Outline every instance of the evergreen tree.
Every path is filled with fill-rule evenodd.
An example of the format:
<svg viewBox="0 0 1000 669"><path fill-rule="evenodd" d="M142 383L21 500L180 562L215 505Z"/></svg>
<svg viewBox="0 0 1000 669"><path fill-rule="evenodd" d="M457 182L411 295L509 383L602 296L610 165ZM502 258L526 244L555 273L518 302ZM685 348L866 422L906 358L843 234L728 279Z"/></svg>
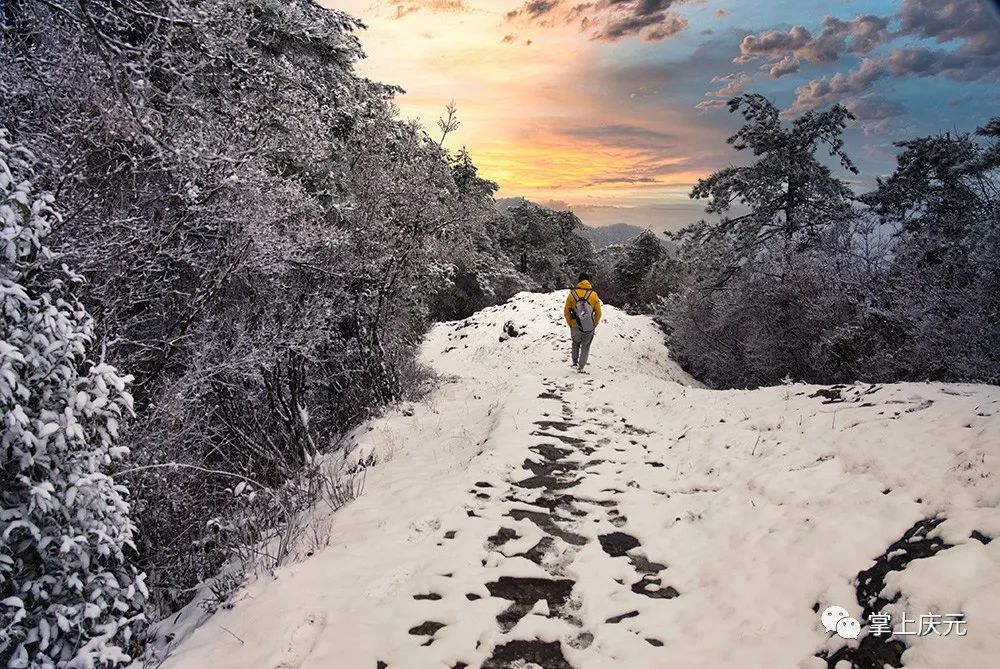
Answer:
<svg viewBox="0 0 1000 669"><path fill-rule="evenodd" d="M969 134L929 136L899 143L902 153L898 156L896 169L890 177L878 180L878 189L862 197L883 225L895 233L886 293L876 297L881 307L881 333L891 354L878 355L870 362L900 377L970 380L995 380L1000 377L1000 296L1000 116L976 131L979 139Z"/></svg>
<svg viewBox="0 0 1000 669"><path fill-rule="evenodd" d="M583 228L579 218L569 211L553 211L530 202L524 201L513 207L497 223L497 234L501 247L514 261L519 271L535 280L543 290L553 290L574 285L579 272L596 272L597 260L591 243L576 233Z"/></svg>
<svg viewBox="0 0 1000 669"><path fill-rule="evenodd" d="M32 155L21 146L8 142L5 129L0 132L0 408L0 664L12 668L116 666L129 660L126 650L132 640L132 628L141 621L146 593L143 576L130 565L126 554L133 549L133 528L123 486L116 485L105 470L127 450L116 445L121 420L131 413L132 400L125 386L132 378L119 375L113 367L87 358L94 336L94 322L72 292L81 279L60 264L43 241L59 218L50 195L32 192Z"/></svg>
<svg viewBox="0 0 1000 669"><path fill-rule="evenodd" d="M651 230L645 230L624 245L620 257L614 265L611 278L614 286L614 298L622 305L632 305L641 306L651 301L653 296L645 294L647 280L654 271L662 271L661 263L668 257L667 250L659 238Z"/></svg>
<svg viewBox="0 0 1000 669"><path fill-rule="evenodd" d="M835 309L816 314L812 306L821 303L823 270L832 254L840 252L838 231L855 217L851 191L816 155L823 146L848 172L858 172L843 148L842 132L853 116L839 104L824 112L806 112L786 127L776 106L759 94L746 94L730 100L730 112L741 111L746 123L727 141L740 151L749 150L758 158L749 165L727 167L696 183L690 197L708 199L707 212L723 215L719 223L700 222L678 233L680 265L678 290L661 316L671 334L673 350L713 385L753 385L776 382L785 377L818 381L831 372L812 363L820 357L811 350ZM734 204L748 211L733 218L727 214Z"/></svg>
<svg viewBox="0 0 1000 669"><path fill-rule="evenodd" d="M822 146L848 171L857 174L857 169L844 151L842 133L848 121L854 118L846 108L836 105L826 112L807 112L786 127L781 123L779 110L760 94L745 94L729 101L730 112L740 111L747 122L726 141L740 151L749 149L758 159L750 165L728 167L698 181L691 193L691 197L709 199L706 212L724 215L720 223L710 225L705 223L688 229L688 237L721 236L730 237L739 257L752 257L762 246L775 239L802 244L814 243L826 226L849 215L852 193L846 184L833 176L831 170L815 156ZM726 215L735 203L749 209L748 213L734 217Z"/></svg>

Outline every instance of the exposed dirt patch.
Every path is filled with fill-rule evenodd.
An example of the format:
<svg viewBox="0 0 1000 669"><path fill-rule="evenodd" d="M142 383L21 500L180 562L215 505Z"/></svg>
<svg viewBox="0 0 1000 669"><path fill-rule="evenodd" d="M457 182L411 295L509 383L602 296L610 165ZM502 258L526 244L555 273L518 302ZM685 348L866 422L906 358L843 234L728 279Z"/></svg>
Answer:
<svg viewBox="0 0 1000 669"><path fill-rule="evenodd" d="M482 665L482 669L509 669L518 666L518 662L534 663L543 669L573 669L563 655L559 642L545 642L538 640L516 640L496 647L491 655Z"/></svg>
<svg viewBox="0 0 1000 669"><path fill-rule="evenodd" d="M633 536L623 532L612 532L612 533L601 535L598 538L603 549L607 554L613 557L625 556L628 551L641 545L639 541Z"/></svg>
<svg viewBox="0 0 1000 669"><path fill-rule="evenodd" d="M510 511L507 515L516 520L521 520L526 519L531 521L543 531L551 536L561 539L567 543L576 546L581 546L587 543L586 537L579 535L567 530L565 530L558 525L550 514L540 512L515 509Z"/></svg>
<svg viewBox="0 0 1000 669"><path fill-rule="evenodd" d="M644 575L654 575L666 569L666 565L648 560L644 555L638 554L628 556L630 562L637 572Z"/></svg>
<svg viewBox="0 0 1000 669"><path fill-rule="evenodd" d="M576 501L575 497L569 494L565 494L553 495L546 491L533 500L525 500L512 495L505 497L507 501L545 508L553 511L558 508L565 509L570 509L574 507Z"/></svg>
<svg viewBox="0 0 1000 669"><path fill-rule="evenodd" d="M973 530L971 534L970 533L970 538L974 539L981 542L982 544L987 545L992 541L993 537L987 535L977 530Z"/></svg>
<svg viewBox="0 0 1000 669"><path fill-rule="evenodd" d="M552 461L557 461L561 460L572 453L571 450L562 448L548 444L540 444L535 446L529 447L529 450L533 451L547 460Z"/></svg>
<svg viewBox="0 0 1000 669"><path fill-rule="evenodd" d="M551 537L543 537L538 543L526 552L519 555L540 566L543 564L545 556L553 552L554 539Z"/></svg>
<svg viewBox="0 0 1000 669"><path fill-rule="evenodd" d="M429 600L436 601L442 599L442 595L435 593L426 593L424 594L417 594L413 596L413 600Z"/></svg>
<svg viewBox="0 0 1000 669"><path fill-rule="evenodd" d="M643 595L652 599L671 599L676 597L680 594L676 589L671 586L662 587L660 579L647 574L638 582L630 586L633 592Z"/></svg>
<svg viewBox="0 0 1000 669"><path fill-rule="evenodd" d="M513 628L534 606L538 601L544 599L552 612L562 608L568 601L575 581L567 579L519 578L511 577L502 577L496 581L485 584L491 595L512 601L511 605L496 617L502 631L506 632Z"/></svg>
<svg viewBox="0 0 1000 669"><path fill-rule="evenodd" d="M426 621L419 625L409 629L408 633L412 635L425 636L431 636L437 632L440 629L446 626L444 623L433 621Z"/></svg>
<svg viewBox="0 0 1000 669"><path fill-rule="evenodd" d="M560 460L547 460L543 462L537 462L525 458L522 467L531 472L537 476L564 475L568 473L579 469L579 464Z"/></svg>
<svg viewBox="0 0 1000 669"><path fill-rule="evenodd" d="M563 432L574 427L578 427L578 425L564 421L556 421L543 420L539 421L535 421L534 424L537 425L544 430L553 429Z"/></svg>
<svg viewBox="0 0 1000 669"><path fill-rule="evenodd" d="M632 611L620 615L609 617L605 622L609 624L616 624L626 619L636 617L639 615L638 611Z"/></svg>
<svg viewBox="0 0 1000 669"><path fill-rule="evenodd" d="M502 526L498 532L487 539L489 547L493 550L502 546L510 540L519 538L519 536L515 530Z"/></svg>
<svg viewBox="0 0 1000 669"><path fill-rule="evenodd" d="M567 435L557 434L539 431L535 431L531 433L534 436L538 436L550 438L558 440L566 444L579 447L585 443L585 439L574 437ZM592 452L593 448L588 450Z"/></svg>
<svg viewBox="0 0 1000 669"><path fill-rule="evenodd" d="M515 483L516 486L527 489L531 489L544 488L548 490L559 490L572 488L580 484L580 479L574 479L570 480L548 475L536 475Z"/></svg>

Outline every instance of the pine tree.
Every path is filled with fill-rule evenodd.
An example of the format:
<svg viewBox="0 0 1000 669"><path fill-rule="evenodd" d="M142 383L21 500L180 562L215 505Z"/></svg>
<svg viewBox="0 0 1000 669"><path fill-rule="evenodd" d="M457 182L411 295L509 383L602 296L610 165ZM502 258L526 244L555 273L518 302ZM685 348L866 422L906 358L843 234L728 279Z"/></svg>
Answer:
<svg viewBox="0 0 1000 669"><path fill-rule="evenodd" d="M612 278L615 286L618 300L624 305L645 302L655 296L643 295L644 284L651 272L668 256L667 249L657 236L651 230L645 230L624 245L621 257L613 268Z"/></svg>
<svg viewBox="0 0 1000 669"><path fill-rule="evenodd" d="M59 218L50 195L32 191L33 155L22 146L8 142L6 130L0 131L0 463L0 665L19 669L108 667L130 661L127 653L146 598L144 576L128 563L127 552L133 548L133 530L124 488L116 484L105 470L127 450L116 445L121 420L131 413L132 399L125 387L132 378L120 375L112 366L86 358L94 339L94 322L72 292L81 279L64 266L43 241Z"/></svg>
<svg viewBox="0 0 1000 669"><path fill-rule="evenodd" d="M760 248L772 240L800 244L814 242L826 227L849 216L852 193L846 184L833 176L831 170L815 156L822 146L848 171L857 174L857 169L844 151L842 133L848 121L854 118L842 105L836 105L825 112L806 112L788 127L782 125L779 110L760 94L745 94L729 101L730 112L740 110L747 122L726 141L740 151L749 149L758 158L752 165L727 167L697 182L690 195L693 199L708 199L707 212L725 215L720 224L692 226L689 236L725 236L731 239L741 257L753 257ZM745 214L733 218L726 215L735 202L750 210Z"/></svg>
<svg viewBox="0 0 1000 669"><path fill-rule="evenodd" d="M922 137L896 144L902 149L893 175L878 179L878 189L861 197L885 228L894 232L888 291L880 297L888 353L876 359L901 377L993 381L1000 377L1000 332L996 326L1000 313L1000 140L1000 118L994 118L976 133Z"/></svg>
<svg viewBox="0 0 1000 669"><path fill-rule="evenodd" d="M502 228L497 234L502 250L519 264L518 270L535 280L543 290L554 290L575 284L577 275L581 272L594 273L598 267L592 244L577 233L583 226L578 217L569 211L554 211L525 200L510 208L501 221Z"/></svg>

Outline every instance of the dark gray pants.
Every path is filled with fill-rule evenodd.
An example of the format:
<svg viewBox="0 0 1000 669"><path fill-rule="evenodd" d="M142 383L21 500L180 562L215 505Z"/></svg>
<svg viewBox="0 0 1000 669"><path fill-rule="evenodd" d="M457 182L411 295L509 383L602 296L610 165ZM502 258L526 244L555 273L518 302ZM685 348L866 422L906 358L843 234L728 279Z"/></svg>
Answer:
<svg viewBox="0 0 1000 669"><path fill-rule="evenodd" d="M588 360L590 347L594 336L594 331L588 332L581 332L576 326L571 327L572 347L572 361L574 365L577 365L579 370L583 370Z"/></svg>

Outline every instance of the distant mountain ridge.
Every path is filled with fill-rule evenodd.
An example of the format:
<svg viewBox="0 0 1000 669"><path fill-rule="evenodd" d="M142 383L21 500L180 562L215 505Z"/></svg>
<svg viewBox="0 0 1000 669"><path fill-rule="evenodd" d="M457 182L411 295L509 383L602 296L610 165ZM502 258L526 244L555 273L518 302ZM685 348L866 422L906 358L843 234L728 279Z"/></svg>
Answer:
<svg viewBox="0 0 1000 669"><path fill-rule="evenodd" d="M578 234L589 240L596 250L603 249L610 246L627 242L642 233L644 229L633 225L622 223L617 223L608 226L592 227L585 224Z"/></svg>

